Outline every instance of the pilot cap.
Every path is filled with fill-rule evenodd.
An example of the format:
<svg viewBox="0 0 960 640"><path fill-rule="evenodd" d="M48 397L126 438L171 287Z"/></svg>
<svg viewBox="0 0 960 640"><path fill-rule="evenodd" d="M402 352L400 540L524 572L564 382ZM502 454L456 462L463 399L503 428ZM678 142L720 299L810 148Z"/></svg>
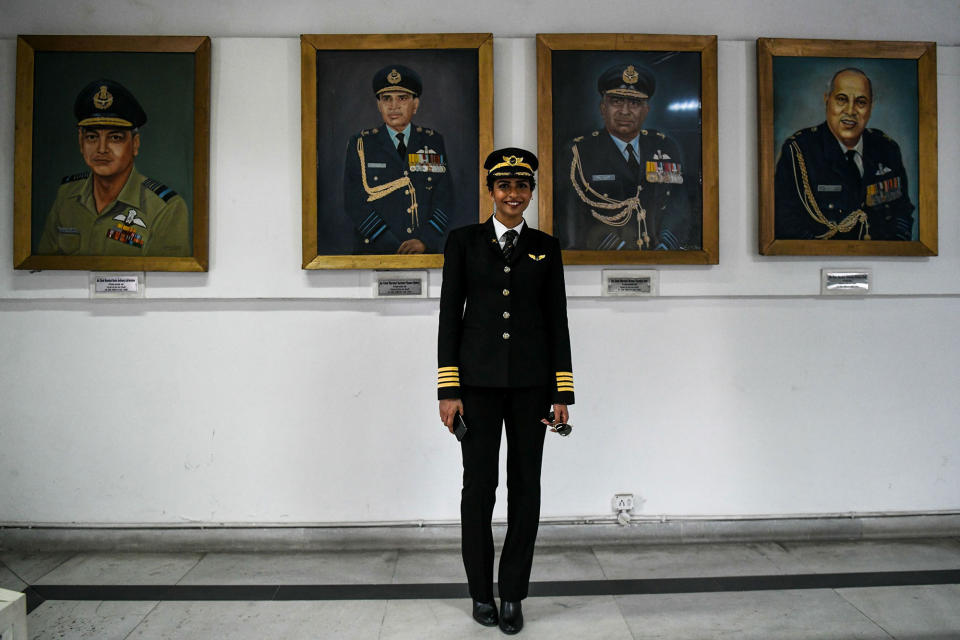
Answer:
<svg viewBox="0 0 960 640"><path fill-rule="evenodd" d="M652 97L654 93L656 84L654 75L650 69L641 65L627 64L629 65L616 65L606 70L598 79L598 90L601 96L608 94L639 99Z"/></svg>
<svg viewBox="0 0 960 640"><path fill-rule="evenodd" d="M487 172L487 183L489 188L495 180L501 178L525 178L530 180L533 187L534 173L538 167L538 159L533 153L519 148L510 147L497 150L488 155L483 166Z"/></svg>
<svg viewBox="0 0 960 640"><path fill-rule="evenodd" d="M78 126L93 128L138 128L147 122L147 116L136 98L121 83L108 79L99 79L88 84L79 92L74 105L74 111Z"/></svg>
<svg viewBox="0 0 960 640"><path fill-rule="evenodd" d="M419 98L422 91L422 82L420 76L413 70L403 65L395 64L381 68L374 76L372 84L375 95L379 96L382 92L393 91L400 91L410 93L415 97Z"/></svg>

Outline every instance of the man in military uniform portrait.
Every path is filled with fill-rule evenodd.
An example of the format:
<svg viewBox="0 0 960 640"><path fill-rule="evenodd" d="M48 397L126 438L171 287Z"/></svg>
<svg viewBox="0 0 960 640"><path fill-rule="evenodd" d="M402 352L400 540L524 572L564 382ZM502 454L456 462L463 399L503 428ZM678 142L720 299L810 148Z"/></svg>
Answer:
<svg viewBox="0 0 960 640"><path fill-rule="evenodd" d="M783 144L775 171L775 237L779 239L906 240L912 239L914 207L909 198L907 177L899 145L880 130L867 128L874 104L873 83L861 69L849 67L835 73L823 98L826 115L826 122L795 132Z"/></svg>
<svg viewBox="0 0 960 640"><path fill-rule="evenodd" d="M680 250L700 247L698 219L691 210L686 184L691 182L699 188L696 172L691 176L684 162L680 146L666 133L643 127L656 89L656 78L649 68L637 63L613 65L600 75L597 86L600 97L599 111L605 128L577 136L562 146L556 170L557 193L554 215L556 232L564 249L595 250Z"/></svg>
<svg viewBox="0 0 960 640"><path fill-rule="evenodd" d="M347 145L344 175L344 207L355 231L356 254L408 254L439 253L443 249L453 208L453 193L447 156L442 135L434 129L411 122L419 107L423 84L420 77L414 70L399 64L390 64L377 71L372 79L373 90L382 124L361 131L351 137Z"/></svg>
<svg viewBox="0 0 960 640"><path fill-rule="evenodd" d="M147 115L135 97L121 83L108 79L98 79L81 89L74 103L80 153L89 170L63 178L52 207L46 219L37 252L46 255L137 256L191 256L192 252L189 212L185 200L169 187L138 172L133 164L141 148L140 128L147 122Z"/></svg>

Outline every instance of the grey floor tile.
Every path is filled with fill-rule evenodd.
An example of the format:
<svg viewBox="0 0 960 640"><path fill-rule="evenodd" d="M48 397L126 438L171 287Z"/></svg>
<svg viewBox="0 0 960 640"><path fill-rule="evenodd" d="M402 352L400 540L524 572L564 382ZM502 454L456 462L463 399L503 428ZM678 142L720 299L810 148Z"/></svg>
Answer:
<svg viewBox="0 0 960 640"><path fill-rule="evenodd" d="M33 584L45 575L52 571L72 557L74 553L27 553L5 552L0 554L0 561L5 565L21 579L29 584Z"/></svg>
<svg viewBox="0 0 960 640"><path fill-rule="evenodd" d="M21 592L27 587L27 584L5 566L0 565L0 588Z"/></svg>
<svg viewBox="0 0 960 640"><path fill-rule="evenodd" d="M570 547L566 548L550 547L537 547L535 554L530 581L599 580L604 579L603 571L591 548L587 547ZM425 551L400 551L394 583L466 582L460 550L427 550ZM494 573L495 582L498 572L499 552L495 560Z"/></svg>
<svg viewBox="0 0 960 640"><path fill-rule="evenodd" d="M951 569L960 569L960 543L953 539L935 539L931 540L905 540L836 542L782 543L789 556L787 560L790 572L817 573L890 571Z"/></svg>
<svg viewBox="0 0 960 640"><path fill-rule="evenodd" d="M605 577L604 572L598 559L590 547L550 547L542 548L538 547L535 553L531 577L531 581L601 580Z"/></svg>
<svg viewBox="0 0 960 640"><path fill-rule="evenodd" d="M265 640L370 639L377 638L386 609L387 601L335 601L331 602L161 602L127 638L131 640Z"/></svg>
<svg viewBox="0 0 960 640"><path fill-rule="evenodd" d="M577 598L529 598L524 602L525 638L604 638L746 640L869 640L960 640L960 585L945 586L651 595ZM469 598L446 600L263 602L46 602L28 617L33 638L54 639L218 639L275 638L294 640L320 638L444 638L499 637L499 631L482 627L471 620ZM25 579L37 584L367 584L465 581L459 550L370 552L211 554L0 554L0 587L23 588ZM537 548L532 581L685 577L795 573L942 569L960 567L960 539L836 543L730 544Z"/></svg>
<svg viewBox="0 0 960 640"><path fill-rule="evenodd" d="M627 640L633 637L612 596L562 599L556 598L527 598L523 603L525 626L520 636L528 640L545 639L549 640L586 638L593 639ZM380 638L394 640L425 640L457 638L503 637L497 630L483 627L472 620L469 599L454 600L414 600L390 601L383 622Z"/></svg>
<svg viewBox="0 0 960 640"><path fill-rule="evenodd" d="M651 545L595 547L594 552L607 579L639 579L689 577L761 575L783 574L779 560L786 555L782 548L772 543L750 544Z"/></svg>
<svg viewBox="0 0 960 640"><path fill-rule="evenodd" d="M454 550L435 550L413 551L403 550L399 552L393 583L397 584L420 583L435 583L466 582L460 549Z"/></svg>
<svg viewBox="0 0 960 640"><path fill-rule="evenodd" d="M926 640L960 638L960 585L931 585L927 586L891 587L837 590L839 594L894 637L900 639L922 638Z"/></svg>
<svg viewBox="0 0 960 640"><path fill-rule="evenodd" d="M451 600L408 600L388 601L379 639L384 640L446 640L450 638L488 638L497 631L480 625L473 620L471 614L471 601L467 598Z"/></svg>
<svg viewBox="0 0 960 640"><path fill-rule="evenodd" d="M636 640L890 640L885 632L832 590L791 591L617 596L616 600Z"/></svg>
<svg viewBox="0 0 960 640"><path fill-rule="evenodd" d="M174 584L184 576L203 556L198 553L82 553L74 556L36 581L36 584L125 585L151 585Z"/></svg>
<svg viewBox="0 0 960 640"><path fill-rule="evenodd" d="M552 640L563 638L579 639L579 638L619 640L632 638L631 631L613 596L593 596L572 598L529 598L523 601L523 609L525 625L521 635L527 640L539 639Z"/></svg>
<svg viewBox="0 0 960 640"><path fill-rule="evenodd" d="M179 583L183 585L203 585L216 584L231 585L254 584L388 584L392 582L397 563L398 551L373 551L369 552L310 552L288 553L212 553L205 556Z"/></svg>
<svg viewBox="0 0 960 640"><path fill-rule="evenodd" d="M28 630L31 640L123 640L144 618L157 604L156 602L139 602L47 601L28 615Z"/></svg>

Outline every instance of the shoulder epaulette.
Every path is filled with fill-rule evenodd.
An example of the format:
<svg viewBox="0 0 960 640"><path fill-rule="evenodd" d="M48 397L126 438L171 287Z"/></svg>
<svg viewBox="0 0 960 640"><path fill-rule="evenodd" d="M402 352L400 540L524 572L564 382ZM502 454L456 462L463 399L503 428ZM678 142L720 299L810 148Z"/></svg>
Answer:
<svg viewBox="0 0 960 640"><path fill-rule="evenodd" d="M176 191L157 181L149 178L146 178L143 183L144 186L155 193L166 202L170 200L174 196L178 195Z"/></svg>
<svg viewBox="0 0 960 640"><path fill-rule="evenodd" d="M76 181L83 180L89 177L90 172L84 172L80 173L67 176L63 177L61 180L61 185Z"/></svg>
<svg viewBox="0 0 960 640"><path fill-rule="evenodd" d="M873 128L868 128L867 130L870 134L880 136L887 140L891 142L895 142L892 138L883 131L879 129Z"/></svg>

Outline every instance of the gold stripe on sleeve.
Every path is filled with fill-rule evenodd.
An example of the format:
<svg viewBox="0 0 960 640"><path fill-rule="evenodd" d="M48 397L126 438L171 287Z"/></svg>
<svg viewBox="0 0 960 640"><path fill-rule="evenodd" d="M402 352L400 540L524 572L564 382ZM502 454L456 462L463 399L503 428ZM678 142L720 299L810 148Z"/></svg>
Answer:
<svg viewBox="0 0 960 640"><path fill-rule="evenodd" d="M459 366L447 366L445 367L438 367L438 388L460 387L459 374Z"/></svg>

